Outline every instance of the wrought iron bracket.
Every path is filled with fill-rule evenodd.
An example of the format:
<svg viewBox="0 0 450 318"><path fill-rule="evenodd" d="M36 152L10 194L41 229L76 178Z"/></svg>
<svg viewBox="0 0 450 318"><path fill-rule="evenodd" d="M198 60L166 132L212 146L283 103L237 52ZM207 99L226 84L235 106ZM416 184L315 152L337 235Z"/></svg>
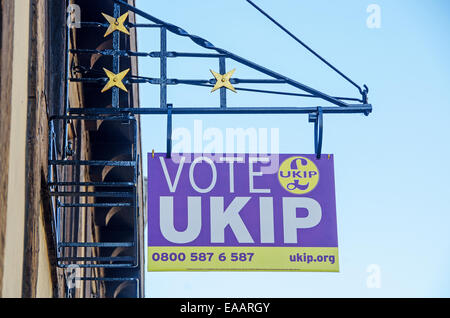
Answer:
<svg viewBox="0 0 450 318"><path fill-rule="evenodd" d="M171 104L167 104L167 133L166 156L167 158L171 158L172 146L172 111L173 105Z"/></svg>
<svg viewBox="0 0 450 318"><path fill-rule="evenodd" d="M314 149L317 159L321 158L322 147L323 137L323 111L322 107L317 107L317 112L309 114L309 122L314 123Z"/></svg>

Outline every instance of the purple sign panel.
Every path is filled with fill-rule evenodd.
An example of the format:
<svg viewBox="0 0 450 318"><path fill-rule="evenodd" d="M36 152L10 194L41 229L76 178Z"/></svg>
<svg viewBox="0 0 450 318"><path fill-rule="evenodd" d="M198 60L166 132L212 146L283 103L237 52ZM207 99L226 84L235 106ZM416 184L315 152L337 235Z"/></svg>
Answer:
<svg viewBox="0 0 450 318"><path fill-rule="evenodd" d="M288 270L311 271L338 271L337 235L333 155L323 155L321 160L312 155L280 154L266 156L249 154L211 155L190 154L167 159L164 154L148 154L148 239L149 255L148 270Z"/></svg>

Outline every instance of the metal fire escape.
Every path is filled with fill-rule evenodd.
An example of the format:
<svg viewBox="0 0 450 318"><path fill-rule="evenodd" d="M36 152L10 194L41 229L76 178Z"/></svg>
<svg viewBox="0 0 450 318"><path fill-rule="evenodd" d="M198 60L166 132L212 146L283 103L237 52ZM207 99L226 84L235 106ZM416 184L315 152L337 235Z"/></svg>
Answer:
<svg viewBox="0 0 450 318"><path fill-rule="evenodd" d="M55 204L55 228L58 251L58 265L62 267L77 266L84 268L101 268L105 269L136 268L139 258L137 221L140 213L138 206L137 178L141 170L139 164L136 114L167 114L167 157L171 156L172 132L172 116L178 114L308 114L310 122L314 124L314 150L319 159L321 155L324 114L341 114L358 113L369 115L373 108L368 102L368 86L362 88L328 62L251 1L247 1L306 49L358 89L359 97L339 97L331 96L214 45L201 37L194 35L175 25L163 21L121 0L114 0L114 16L104 14L105 22L80 22L81 28L106 28L105 37L112 37L112 49L97 48L83 49L72 49L67 42L66 99L64 115L51 117L50 128L60 124L64 127L63 150L59 158L56 139L50 135L49 168L49 185ZM109 122L131 140L129 155L113 160L98 158L94 160L83 160L77 156L68 140L68 135L71 125L81 121L87 124L100 121L104 124ZM71 242L65 241L67 231L66 212L79 213L86 208L94 208L96 213L105 216L114 214L120 209L125 209L131 216L129 241L114 241L113 237L97 242ZM227 90L294 96L316 100L315 106L305 107L228 107L227 102ZM186 107L182 105L174 106L168 102L167 90L170 85L192 85L206 87L218 92L219 107ZM176 79L167 77L167 61L173 58L201 58L218 60L218 72L211 70L214 79ZM105 93L111 92L111 107L74 108L69 105L70 83L83 83ZM128 36L130 28L156 28L160 30L160 52L138 52L121 48L121 36ZM120 95L128 92L127 87L136 84L151 84L160 86L160 107L123 107ZM160 60L160 77L138 76L122 66L121 59L131 57L155 58ZM205 49L206 53L170 52L167 47L167 32L190 39L197 45ZM64 176L58 175L64 166L70 166L74 173L88 167L90 171L99 171L100 176L97 181L83 182L65 180ZM74 64L72 56L79 56L85 54L112 57L112 66L101 69ZM227 60L231 60L266 75L267 79L247 79L233 78L234 70L227 70ZM299 91L295 93L277 90L267 90L251 87L240 87L241 84L285 84ZM138 287L139 277L94 277L83 275L80 280L133 281ZM105 179L105 172L116 168L119 174L127 177L118 182ZM127 22L128 11L147 19L150 23L142 24ZM125 255L113 253L118 248L126 251ZM70 39L70 31L67 27L67 38ZM325 106L317 106L324 102Z"/></svg>
<svg viewBox="0 0 450 318"><path fill-rule="evenodd" d="M77 54L87 54L87 51L78 52L71 46L71 29L67 25L66 62L66 78L64 111L62 115L51 116L49 124L51 133L49 137L49 166L48 183L54 209L54 228L57 251L57 263L59 267L66 268L66 279L69 280L67 293L68 297L73 297L77 281L83 281L97 284L96 291L106 284L113 292L105 293L109 297L115 297L124 287L132 290L127 297L140 297L140 286L139 264L138 217L144 211L139 211L138 177L140 172L140 160L138 150L138 121L131 112L118 112L114 114L105 114L101 111L86 115L83 108L78 108L83 112L74 112L70 106L71 87L70 83L81 80L86 73L81 66L76 64L79 59L73 58ZM118 28L116 22L120 15L120 5L114 5L114 16L104 15L110 20L110 24L82 22L81 27L109 26L105 38L112 37L112 62L111 73L119 73L120 65L120 46L126 29ZM85 235L80 239L79 230L74 227L75 221L91 212L95 223L101 229L97 235ZM83 134L88 132L90 126L95 126L95 134L90 135L92 153L84 158L79 144ZM118 85L103 88L102 93L111 92L111 108L119 110L122 97ZM63 131L62 143L55 133L61 126ZM121 84L113 75L110 84ZM119 151L113 148L112 143L120 144ZM105 141L111 141L111 144L101 144ZM85 88L85 95L89 90ZM70 280L75 280L71 285Z"/></svg>

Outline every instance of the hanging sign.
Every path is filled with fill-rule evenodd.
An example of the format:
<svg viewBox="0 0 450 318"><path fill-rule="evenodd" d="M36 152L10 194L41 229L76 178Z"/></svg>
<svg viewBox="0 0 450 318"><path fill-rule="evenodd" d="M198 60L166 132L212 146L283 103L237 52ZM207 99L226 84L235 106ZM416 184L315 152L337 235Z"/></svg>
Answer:
<svg viewBox="0 0 450 318"><path fill-rule="evenodd" d="M313 155L284 154L263 156L259 155L203 155L195 154L181 155L168 159L165 154L148 154L148 271L155 271L326 271L339 272L333 155L323 155L320 160Z"/></svg>

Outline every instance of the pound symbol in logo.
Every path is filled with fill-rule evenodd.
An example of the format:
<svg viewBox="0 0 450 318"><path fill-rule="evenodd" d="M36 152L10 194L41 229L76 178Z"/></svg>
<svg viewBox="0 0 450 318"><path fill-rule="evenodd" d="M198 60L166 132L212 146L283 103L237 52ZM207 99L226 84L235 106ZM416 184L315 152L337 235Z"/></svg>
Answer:
<svg viewBox="0 0 450 318"><path fill-rule="evenodd" d="M291 157L285 160L280 166L278 175L279 181L282 187L289 192L295 194L303 194L307 193L311 191L315 188L318 183L319 179L319 172L317 167L312 161L307 158L298 156L299 157Z"/></svg>

